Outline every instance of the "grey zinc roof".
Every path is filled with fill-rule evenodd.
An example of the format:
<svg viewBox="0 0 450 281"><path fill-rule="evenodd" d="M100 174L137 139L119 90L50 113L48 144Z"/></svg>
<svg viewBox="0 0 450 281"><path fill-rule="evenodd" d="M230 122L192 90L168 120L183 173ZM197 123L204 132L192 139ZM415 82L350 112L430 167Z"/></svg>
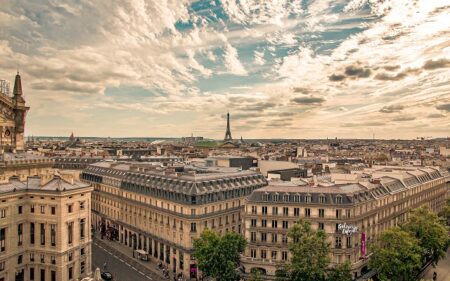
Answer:
<svg viewBox="0 0 450 281"><path fill-rule="evenodd" d="M80 188L89 187L89 184L83 183L84 182L75 181L72 183L66 181L58 176L56 176L48 182L44 184L41 184L41 178L36 176L31 176L33 177L28 177L27 181L23 182L20 181L16 178L12 178L8 183L0 184L0 193L5 193L10 192L16 190L24 190L31 189L36 190L59 191L71 190Z"/></svg>

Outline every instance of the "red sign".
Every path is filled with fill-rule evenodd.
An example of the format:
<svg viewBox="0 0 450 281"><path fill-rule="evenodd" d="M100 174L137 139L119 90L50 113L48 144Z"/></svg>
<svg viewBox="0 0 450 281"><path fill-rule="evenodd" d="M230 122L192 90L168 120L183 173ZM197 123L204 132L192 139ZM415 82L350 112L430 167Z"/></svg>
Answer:
<svg viewBox="0 0 450 281"><path fill-rule="evenodd" d="M362 232L361 235L361 257L364 257L366 254L366 237L364 232Z"/></svg>

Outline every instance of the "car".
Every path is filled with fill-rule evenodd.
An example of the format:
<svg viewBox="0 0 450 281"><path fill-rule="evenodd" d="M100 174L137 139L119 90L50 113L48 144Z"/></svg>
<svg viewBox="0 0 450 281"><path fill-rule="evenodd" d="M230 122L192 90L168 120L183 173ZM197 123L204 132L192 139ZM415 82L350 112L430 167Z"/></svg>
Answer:
<svg viewBox="0 0 450 281"><path fill-rule="evenodd" d="M102 272L101 274L101 278L106 281L114 280L113 279L112 274L109 272Z"/></svg>

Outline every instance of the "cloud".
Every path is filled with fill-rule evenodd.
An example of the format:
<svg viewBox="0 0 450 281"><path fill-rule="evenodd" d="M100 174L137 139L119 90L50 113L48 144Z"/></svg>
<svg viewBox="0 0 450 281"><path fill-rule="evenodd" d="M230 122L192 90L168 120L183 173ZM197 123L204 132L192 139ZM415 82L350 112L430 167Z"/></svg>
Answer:
<svg viewBox="0 0 450 281"><path fill-rule="evenodd" d="M426 117L429 118L443 118L447 116L444 114L440 114L436 113L434 114L430 114Z"/></svg>
<svg viewBox="0 0 450 281"><path fill-rule="evenodd" d="M276 106L276 104L271 102L258 102L260 103L256 103L248 105L242 107L243 110L252 111L262 111L266 109L272 108Z"/></svg>
<svg viewBox="0 0 450 281"><path fill-rule="evenodd" d="M437 60L428 60L424 63L423 68L427 70L433 70L441 68L449 68L450 66L450 60L448 59L439 59Z"/></svg>
<svg viewBox="0 0 450 281"><path fill-rule="evenodd" d="M345 127L364 127L366 126L371 127L382 126L386 125L385 123L381 122L373 121L369 121L371 122L354 123L345 123L340 126Z"/></svg>
<svg viewBox="0 0 450 281"><path fill-rule="evenodd" d="M224 52L224 63L228 71L228 73L240 76L245 76L249 74L239 60L237 50L230 44L226 44Z"/></svg>
<svg viewBox="0 0 450 281"><path fill-rule="evenodd" d="M394 74L383 72L377 73L375 77L373 77L377 80L390 81L396 81L401 80L408 76L410 74L417 74L421 72L421 70L419 69L410 69L408 68L396 74Z"/></svg>
<svg viewBox="0 0 450 281"><path fill-rule="evenodd" d="M450 104L443 104L436 106L437 109L440 110L450 112Z"/></svg>
<svg viewBox="0 0 450 281"><path fill-rule="evenodd" d="M257 65L261 66L265 64L264 56L264 52L260 52L256 51L254 53L254 63Z"/></svg>
<svg viewBox="0 0 450 281"><path fill-rule="evenodd" d="M347 66L345 69L345 74L348 76L363 78L366 78L370 76L371 72L371 70L367 68L365 68L358 66L350 65L352 66Z"/></svg>
<svg viewBox="0 0 450 281"><path fill-rule="evenodd" d="M395 121L399 121L401 122L405 121L409 121L416 120L416 117L410 116L401 116L397 117L391 120Z"/></svg>
<svg viewBox="0 0 450 281"><path fill-rule="evenodd" d="M332 81L343 81L346 77L344 75L338 74L331 74L333 75L329 76L329 80Z"/></svg>
<svg viewBox="0 0 450 281"><path fill-rule="evenodd" d="M404 106L402 105L391 105L389 106L384 106L382 109L381 108L379 112L386 113L391 113L398 112L404 109Z"/></svg>
<svg viewBox="0 0 450 281"><path fill-rule="evenodd" d="M296 97L291 100L293 102L297 104L314 105L322 104L322 103L326 101L325 99L321 97L309 96L307 97Z"/></svg>

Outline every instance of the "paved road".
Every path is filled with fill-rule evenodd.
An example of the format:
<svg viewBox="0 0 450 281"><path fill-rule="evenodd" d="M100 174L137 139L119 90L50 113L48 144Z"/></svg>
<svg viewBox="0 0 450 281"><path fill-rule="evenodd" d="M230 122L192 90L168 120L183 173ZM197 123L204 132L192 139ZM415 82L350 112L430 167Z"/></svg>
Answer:
<svg viewBox="0 0 450 281"><path fill-rule="evenodd" d="M158 281L161 279L153 276L153 278L131 264L130 261L126 260L110 251L110 250L103 247L95 242L92 245L92 262L94 270L98 267L98 268L102 269L105 262L107 263L107 271L111 272L115 278L114 281Z"/></svg>
<svg viewBox="0 0 450 281"><path fill-rule="evenodd" d="M447 252L447 257L439 262L436 268L434 268L431 266L429 266L425 273L423 278L426 280L432 280L434 270L437 274L437 281L450 281L450 248Z"/></svg>

